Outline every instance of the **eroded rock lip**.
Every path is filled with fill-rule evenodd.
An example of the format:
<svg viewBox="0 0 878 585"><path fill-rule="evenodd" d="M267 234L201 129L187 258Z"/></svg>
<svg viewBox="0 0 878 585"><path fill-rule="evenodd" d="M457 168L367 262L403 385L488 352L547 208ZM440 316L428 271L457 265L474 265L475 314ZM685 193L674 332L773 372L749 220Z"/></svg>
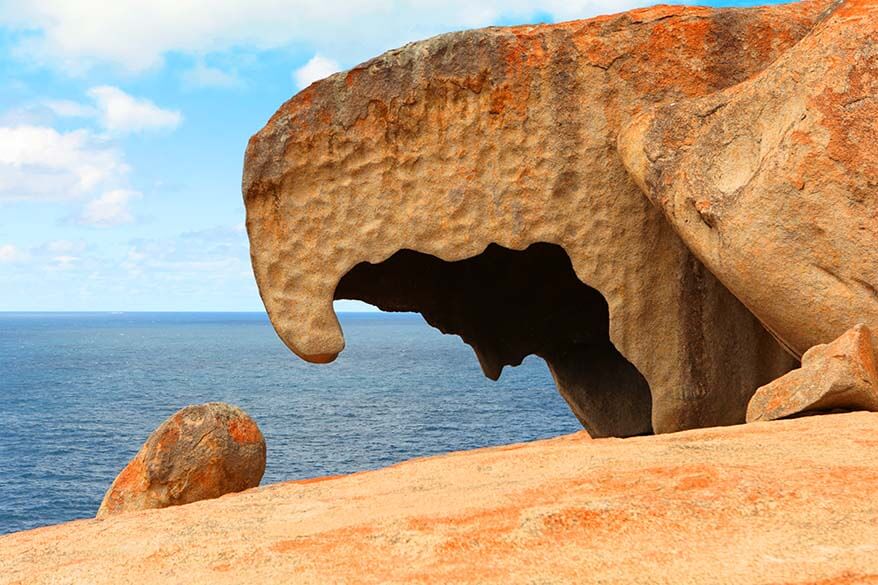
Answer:
<svg viewBox="0 0 878 585"><path fill-rule="evenodd" d="M878 4L872 0L850 0L834 3L828 15L814 30L755 77L710 96L661 105L634 121L620 134L619 147L628 168L652 201L661 209L691 250L798 356L812 346L830 342L858 322L878 329L878 148L878 36Z"/></svg>
<svg viewBox="0 0 878 585"><path fill-rule="evenodd" d="M794 366L751 315L694 257L642 194L621 163L616 146L618 130L632 115L655 104L709 94L754 76L807 34L830 2L816 1L747 10L723 10L664 6L559 25L486 29L445 35L404 47L315 84L285 103L247 146L243 186L254 271L267 311L280 337L300 357L317 363L332 360L345 345L332 305L337 283L360 263L380 264L404 249L450 262L477 257L491 244L522 251L534 243L558 244L569 256L578 279L605 297L609 310L609 342L647 381L652 397L652 428L657 432L743 421L747 402L755 389ZM575 394L588 393L582 372L569 369L555 378ZM487 337L472 342L482 357L495 353Z"/></svg>
<svg viewBox="0 0 878 585"><path fill-rule="evenodd" d="M242 410L229 404L216 402L185 407L170 417L153 432L138 453L117 477L103 499L97 515L99 518L132 511L170 507L218 497L258 486L264 473L266 461L266 447L264 438L255 421Z"/></svg>

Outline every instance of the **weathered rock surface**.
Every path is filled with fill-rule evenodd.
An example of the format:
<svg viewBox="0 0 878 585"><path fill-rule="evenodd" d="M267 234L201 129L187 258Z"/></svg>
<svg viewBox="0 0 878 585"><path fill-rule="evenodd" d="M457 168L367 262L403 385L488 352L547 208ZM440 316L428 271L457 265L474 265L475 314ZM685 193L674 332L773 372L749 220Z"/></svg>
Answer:
<svg viewBox="0 0 878 585"><path fill-rule="evenodd" d="M878 413L849 413L636 438L590 440L584 432L551 440L459 453L417 460L373 472L281 484L184 506L121 515L103 520L85 520L0 537L0 583L34 585L152 583L222 584L231 583L443 583L836 584L878 584L878 499L869 496L878 492Z"/></svg>
<svg viewBox="0 0 878 585"><path fill-rule="evenodd" d="M758 389L748 406L747 421L772 420L809 412L830 411L836 409L878 411L878 374L871 331L860 323L832 343L813 347L804 354L801 367Z"/></svg>
<svg viewBox="0 0 878 585"><path fill-rule="evenodd" d="M746 308L699 263L627 174L616 149L618 129L637 112L657 104L710 94L753 77L808 33L831 3L825 0L746 10L717 10L666 6L557 25L489 29L445 35L407 46L315 84L285 103L248 145L243 184L254 269L263 300L279 335L297 355L312 362L331 362L345 345L332 305L333 298L360 298L387 310L415 310L444 332L457 333L474 348L487 375L494 377L530 353L546 358L562 393L587 429L595 435L628 435L743 422L748 401L755 389L794 367L795 361L785 355ZM530 278L522 266L541 265L544 260L571 271L584 286L577 288L556 271Z"/></svg>
<svg viewBox="0 0 878 585"><path fill-rule="evenodd" d="M650 198L659 206L696 256L798 356L810 347L834 340L857 322L878 329L878 147L878 3L873 0L849 0L838 3L829 17L758 76L715 95L663 105L637 120L621 134L619 144L627 165Z"/></svg>
<svg viewBox="0 0 878 585"><path fill-rule="evenodd" d="M266 447L264 439L255 422L242 409L223 403L209 403L184 407L156 429L133 459L118 476L106 494L97 514L99 518L121 513L149 509L163 508L210 499L258 486L264 473L266 460Z"/></svg>

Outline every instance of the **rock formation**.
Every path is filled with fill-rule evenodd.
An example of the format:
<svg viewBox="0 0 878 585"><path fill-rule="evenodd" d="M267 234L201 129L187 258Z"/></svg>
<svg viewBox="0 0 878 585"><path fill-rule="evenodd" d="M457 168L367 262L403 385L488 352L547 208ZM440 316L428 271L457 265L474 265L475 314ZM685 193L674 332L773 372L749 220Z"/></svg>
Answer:
<svg viewBox="0 0 878 585"><path fill-rule="evenodd" d="M721 10L665 6L557 25L489 29L451 34L412 44L314 84L284 104L247 147L243 187L254 269L265 305L280 337L300 357L313 362L331 362L345 345L331 302L337 298L363 299L386 310L415 310L444 332L457 334L473 347L486 374L492 378L530 353L546 358L561 393L592 435L628 435L743 422L748 401L757 388L796 366L755 317L700 263L627 173L617 150L618 132L634 115L653 106L709 95L753 78L803 38L826 14L832 2L818 0L750 10Z"/></svg>
<svg viewBox="0 0 878 585"><path fill-rule="evenodd" d="M748 406L747 421L772 420L810 412L829 411L837 409L878 411L878 374L872 337L868 328L861 324L854 327L832 343L813 347L804 354L801 367L758 389Z"/></svg>
<svg viewBox="0 0 878 585"><path fill-rule="evenodd" d="M266 456L265 441L254 420L239 408L223 403L210 403L185 407L169 418L153 432L138 453L119 475L106 494L97 514L98 518L131 511L169 507L213 498L258 486L265 470Z"/></svg>
<svg viewBox="0 0 878 585"><path fill-rule="evenodd" d="M589 440L585 432L549 440L418 459L380 470L346 476L284 483L194 504L98 520L89 519L0 537L0 584L53 585L151 584L330 583L373 584L413 583L510 584L520 583L709 584L878 584L878 502L871 495L878 492L878 413L849 413L627 439Z"/></svg>
<svg viewBox="0 0 878 585"><path fill-rule="evenodd" d="M858 322L878 329L878 118L878 1L850 0L842 3L807 36L754 78L709 96L662 105L634 121L618 140L627 166L653 202L661 208L681 237L706 266L798 356L812 346L832 341Z"/></svg>

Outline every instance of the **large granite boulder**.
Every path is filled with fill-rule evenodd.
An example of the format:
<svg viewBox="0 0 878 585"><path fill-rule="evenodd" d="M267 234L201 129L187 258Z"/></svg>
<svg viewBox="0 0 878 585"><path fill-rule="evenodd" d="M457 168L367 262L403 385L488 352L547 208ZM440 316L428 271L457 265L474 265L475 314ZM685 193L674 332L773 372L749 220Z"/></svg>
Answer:
<svg viewBox="0 0 878 585"><path fill-rule="evenodd" d="M486 29L445 35L401 48L312 85L283 105L247 147L243 185L254 270L264 303L279 335L296 355L313 362L332 362L345 345L331 301L340 298L363 299L386 310L417 310L438 329L459 335L473 347L486 374L493 378L531 353L545 358L565 399L592 435L628 435L743 422L746 406L755 389L796 366L751 314L696 258L626 172L616 148L619 129L635 114L652 106L711 94L756 76L808 33L832 3L820 0L748 10L723 10L665 6L557 25Z"/></svg>
<svg viewBox="0 0 878 585"><path fill-rule="evenodd" d="M650 199L661 209L688 246L723 283L797 355L818 344L828 343L859 322L878 329L878 121L878 3L873 0L850 0L836 3L833 10L811 33L754 78L710 96L664 104L634 121L620 136L619 144L627 166Z"/></svg>
<svg viewBox="0 0 878 585"><path fill-rule="evenodd" d="M223 403L208 403L185 407L166 420L151 435L137 454L118 476L106 494L97 514L98 518L131 511L169 507L213 498L258 486L264 473L266 461L266 446L263 436L254 420L239 408Z"/></svg>

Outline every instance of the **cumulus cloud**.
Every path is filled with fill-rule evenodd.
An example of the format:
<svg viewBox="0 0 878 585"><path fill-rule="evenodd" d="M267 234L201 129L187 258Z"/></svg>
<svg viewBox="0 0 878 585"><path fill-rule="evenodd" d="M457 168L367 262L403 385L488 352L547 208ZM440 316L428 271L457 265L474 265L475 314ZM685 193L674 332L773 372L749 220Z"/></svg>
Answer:
<svg viewBox="0 0 878 585"><path fill-rule="evenodd" d="M0 0L0 24L30 32L20 38L16 51L30 59L39 58L67 71L79 71L93 64L110 64L131 72L140 72L161 65L165 56L172 52L201 55L242 47L260 50L306 45L317 52L349 65L382 51L410 41L450 30L488 25L506 18L528 19L537 14L547 14L557 20L585 17L623 10L648 3L642 0L419 0L349 0L341 11L337 3L319 0L154 0L147 2L136 0L44 0L40 2L22 2L18 0Z"/></svg>
<svg viewBox="0 0 878 585"><path fill-rule="evenodd" d="M146 130L167 129L174 129L183 121L181 112L162 109L149 100L134 97L114 86L99 86L89 90L88 94L96 101L101 125L108 131L117 133L141 132Z"/></svg>
<svg viewBox="0 0 878 585"><path fill-rule="evenodd" d="M131 201L141 198L141 193L132 190L122 189L116 189L107 192L86 204L79 218L81 224L97 227L109 227L132 223L135 220L130 208Z"/></svg>
<svg viewBox="0 0 878 585"><path fill-rule="evenodd" d="M79 224L104 227L133 223L134 218L130 208L130 202L141 194L128 188L129 165L110 139L128 133L174 128L182 122L182 114L163 109L148 100L134 97L114 86L99 86L87 91L95 105L84 104L76 101L47 99L35 101L11 117L9 125L0 124L0 201L59 201L91 198L76 219ZM24 114L39 111L52 113L55 118L94 118L106 132L100 134L88 129L60 131L46 124L15 123L15 119L23 120L27 118Z"/></svg>
<svg viewBox="0 0 878 585"><path fill-rule="evenodd" d="M295 71L293 77L299 89L303 89L312 83L328 76L341 70L340 65L335 61L318 54L309 60L306 64Z"/></svg>
<svg viewBox="0 0 878 585"><path fill-rule="evenodd" d="M161 108L148 99L135 97L114 86L103 85L91 88L87 93L93 103L90 104L68 99L43 99L31 102L7 112L0 118L0 122L6 120L6 125L21 124L37 125L50 123L56 118L88 118L96 120L107 131L116 134L121 134L151 130L175 129L184 119L180 112ZM207 68L192 78L193 83L221 85L236 82L233 77L219 77L226 74L218 70Z"/></svg>
<svg viewBox="0 0 878 585"><path fill-rule="evenodd" d="M116 183L122 180L129 170L120 153L85 130L62 132L50 127L22 125L14 127L0 127L0 200L59 200L76 198L87 194L101 185Z"/></svg>
<svg viewBox="0 0 878 585"><path fill-rule="evenodd" d="M0 264L11 264L25 262L30 258L29 254L25 251L14 245L10 244L0 245Z"/></svg>

